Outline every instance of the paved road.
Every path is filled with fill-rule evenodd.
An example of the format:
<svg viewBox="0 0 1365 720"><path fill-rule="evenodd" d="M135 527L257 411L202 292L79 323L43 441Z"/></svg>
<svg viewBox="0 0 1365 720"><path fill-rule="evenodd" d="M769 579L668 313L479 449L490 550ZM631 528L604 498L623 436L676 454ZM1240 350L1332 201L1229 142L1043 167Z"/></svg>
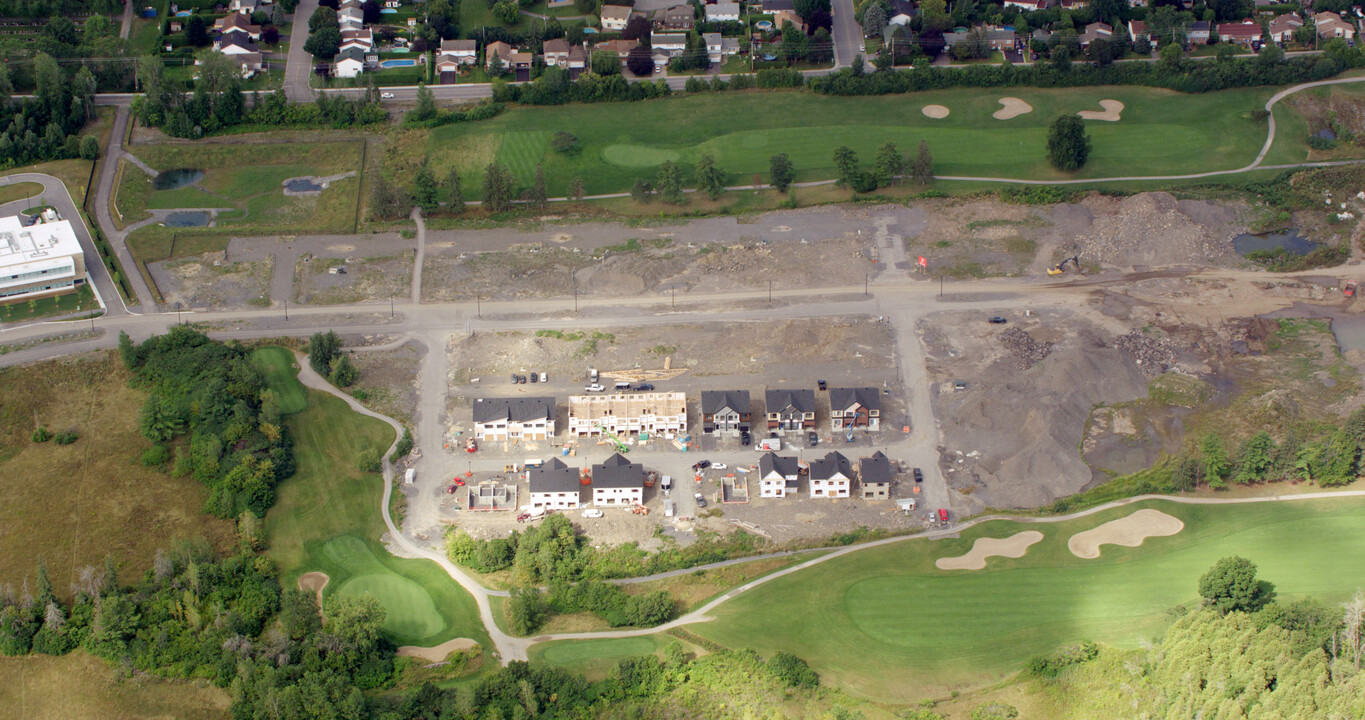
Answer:
<svg viewBox="0 0 1365 720"><path fill-rule="evenodd" d="M836 67L850 67L854 57L863 52L863 32L856 19L853 0L832 0L831 9L833 23L831 37L834 43L834 59Z"/></svg>
<svg viewBox="0 0 1365 720"><path fill-rule="evenodd" d="M134 4L133 0L125 0L125 6L122 14L119 37L125 40L129 38L130 34L131 26L134 16Z"/></svg>
<svg viewBox="0 0 1365 720"><path fill-rule="evenodd" d="M411 296L411 304L416 305L421 303L422 277L425 255L426 232L424 219L420 208L414 207L410 215L416 226L416 234L417 244L412 281Z"/></svg>
<svg viewBox="0 0 1365 720"><path fill-rule="evenodd" d="M109 145L106 149L93 199L95 219L106 239L113 249L137 299L137 304L143 311L156 311L156 305L153 294L138 270L134 259L126 245L127 229L120 231L114 222L111 209L111 199L120 159L123 155L123 141L130 119L130 109L121 105L116 112Z"/></svg>
<svg viewBox="0 0 1365 720"><path fill-rule="evenodd" d="M41 184L43 188L41 198L56 209L62 218L70 221L83 251L89 280L100 303L106 310L106 317L126 315L128 311L115 287L111 276L102 261L89 230L68 190L60 180L52 176L35 173L20 173L0 178L0 185L15 183L33 182ZM0 205L0 216L17 215L30 204L28 200L20 200ZM53 323L39 323L49 329L53 328Z"/></svg>
<svg viewBox="0 0 1365 720"><path fill-rule="evenodd" d="M292 17L292 24L285 72L284 87L286 95L290 101L295 103L310 102L314 99L314 91L308 86L312 64L312 58L304 48L309 34L308 20L318 7L318 0L300 0Z"/></svg>

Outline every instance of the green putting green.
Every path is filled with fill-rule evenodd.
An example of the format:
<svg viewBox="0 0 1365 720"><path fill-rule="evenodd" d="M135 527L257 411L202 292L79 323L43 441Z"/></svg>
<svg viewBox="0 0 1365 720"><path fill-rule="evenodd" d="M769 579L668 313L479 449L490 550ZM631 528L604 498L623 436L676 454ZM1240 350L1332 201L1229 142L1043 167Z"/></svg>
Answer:
<svg viewBox="0 0 1365 720"><path fill-rule="evenodd" d="M853 553L774 580L725 603L710 613L716 621L688 626L688 630L733 648L752 647L765 655L782 649L804 657L830 681L871 698L902 701L988 683L1020 668L1028 657L1084 638L1129 648L1158 636L1166 624L1170 607L1197 604L1197 578L1222 556L1240 554L1258 564L1261 578L1274 583L1282 599L1307 595L1338 602L1357 589L1365 576L1365 499L1354 498L1243 505L1193 506L1162 502L1137 504L1062 523L1042 525L997 521L964 531L961 538L934 542L913 539ZM1186 528L1174 536L1149 538L1136 549L1105 544L1098 560L1079 559L1066 547L1070 536L1144 507L1152 507L1182 519ZM964 554L978 537L1007 537L1022 529L1042 530L1045 538L1019 559L992 557L982 571L938 570L933 560Z"/></svg>
<svg viewBox="0 0 1365 720"><path fill-rule="evenodd" d="M633 144L613 144L604 148L602 152L603 159L608 163L619 167L630 168L654 168L668 161L678 161L682 157L681 153L677 150Z"/></svg>

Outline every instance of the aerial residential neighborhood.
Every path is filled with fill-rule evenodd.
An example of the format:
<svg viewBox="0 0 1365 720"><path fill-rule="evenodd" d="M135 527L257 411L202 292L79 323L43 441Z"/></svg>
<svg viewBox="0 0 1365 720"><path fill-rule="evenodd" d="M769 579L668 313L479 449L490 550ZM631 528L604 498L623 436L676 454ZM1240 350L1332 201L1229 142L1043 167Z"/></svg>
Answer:
<svg viewBox="0 0 1365 720"><path fill-rule="evenodd" d="M0 24L0 717L215 720L557 720L565 718L872 720L1330 720L1365 717L1365 315L1356 305L1365 273L1365 6L1337 0L712 0L172 0L4 2Z"/></svg>

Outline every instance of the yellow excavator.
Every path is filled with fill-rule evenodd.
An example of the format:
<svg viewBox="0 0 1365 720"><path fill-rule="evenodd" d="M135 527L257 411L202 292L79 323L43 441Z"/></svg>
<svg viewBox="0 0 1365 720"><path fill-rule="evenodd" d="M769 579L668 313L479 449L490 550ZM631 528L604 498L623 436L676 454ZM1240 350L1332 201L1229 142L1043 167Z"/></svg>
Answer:
<svg viewBox="0 0 1365 720"><path fill-rule="evenodd" d="M1079 261L1078 256L1073 256L1073 257L1065 259L1056 265L1048 268L1047 273L1052 276L1062 275L1067 264L1071 263L1076 271L1079 272Z"/></svg>

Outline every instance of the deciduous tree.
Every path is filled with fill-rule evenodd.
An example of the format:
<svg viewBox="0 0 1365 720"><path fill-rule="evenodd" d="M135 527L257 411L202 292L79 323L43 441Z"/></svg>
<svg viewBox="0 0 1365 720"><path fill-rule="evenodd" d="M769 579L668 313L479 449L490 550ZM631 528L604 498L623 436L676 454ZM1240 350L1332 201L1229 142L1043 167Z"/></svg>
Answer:
<svg viewBox="0 0 1365 720"><path fill-rule="evenodd" d="M786 193L793 181L795 176L793 166L787 154L779 153L770 157L770 165L769 178L772 186L780 193Z"/></svg>
<svg viewBox="0 0 1365 720"><path fill-rule="evenodd" d="M1221 559L1199 579L1199 592L1205 603L1223 614L1234 611L1251 612L1259 609L1272 597L1273 587L1269 583L1257 580L1257 568L1251 561L1238 556L1229 556Z"/></svg>
<svg viewBox="0 0 1365 720"><path fill-rule="evenodd" d="M659 168L656 185L659 196L666 202L673 204L681 204L684 200L684 195L682 189L682 174L681 169L675 161L665 161Z"/></svg>
<svg viewBox="0 0 1365 720"><path fill-rule="evenodd" d="M1091 144L1082 120L1078 115L1064 115L1057 118L1052 124L1049 132L1048 145L1049 161L1055 168L1069 172L1077 170L1085 164L1091 149Z"/></svg>

